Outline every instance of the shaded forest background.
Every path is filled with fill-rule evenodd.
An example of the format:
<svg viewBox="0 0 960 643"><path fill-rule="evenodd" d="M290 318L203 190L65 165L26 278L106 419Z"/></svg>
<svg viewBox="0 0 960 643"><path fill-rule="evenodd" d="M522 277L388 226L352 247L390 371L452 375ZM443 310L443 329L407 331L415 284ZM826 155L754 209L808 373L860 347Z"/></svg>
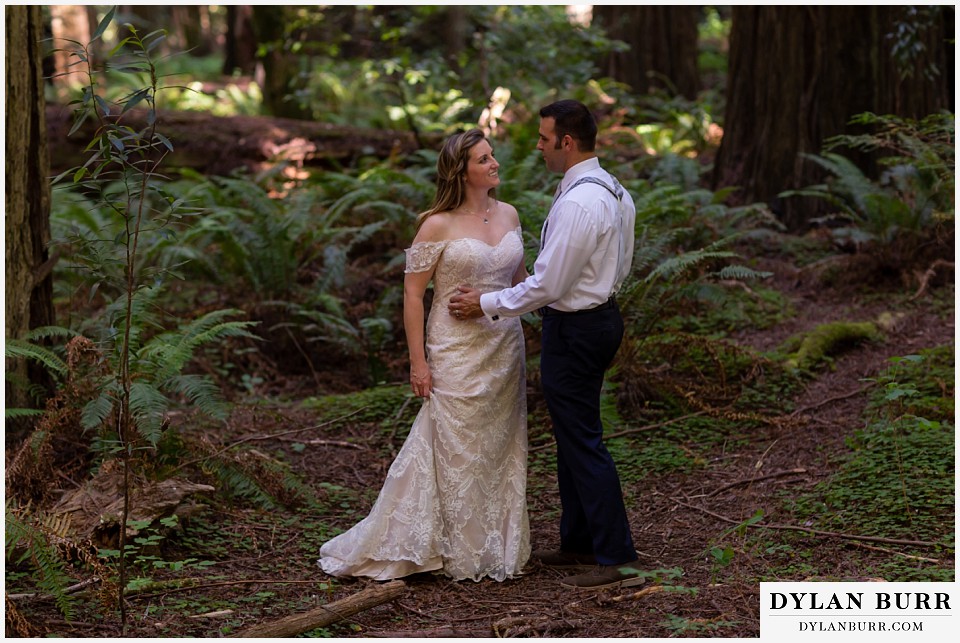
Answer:
<svg viewBox="0 0 960 643"><path fill-rule="evenodd" d="M770 281L781 264L841 297L934 298L935 314L952 315L954 192L955 9L951 6L324 6L6 6L6 486L7 586L49 597L68 621L78 609L73 587L90 579L103 613L128 628L127 600L151 583L196 570L207 554L184 547L183 525L202 525L203 504L328 517L364 506L343 481L297 470L289 462L309 441L268 452L254 448L265 436L252 416L293 414L291 434L329 425L371 426L387 464L412 410L401 316L403 251L413 237L415 215L430 204L437 147L447 134L478 125L487 131L502 165L499 197L518 207L530 263L554 183L535 151L538 107L559 98L574 97L593 107L601 124L601 160L631 192L638 206L638 251L621 299L631 335L605 389L605 420L625 429L674 420L696 434L698 417L743 430L791 414L789 395L824 369L837 347L878 341L883 327L848 324L825 330L815 351L797 337L760 353L737 345L735 339L771 329L796 314ZM532 442L549 439L549 424L536 392L539 321L527 315ZM953 511L913 500L933 522L889 532L952 550L953 536L940 533ZM26 606L7 600L8 633L51 631ZM924 418L952 437L952 389L942 389L951 404ZM938 352L930 376L952 383L952 343L948 381ZM640 463L642 445L629 443L619 456ZM313 438L345 449L361 438ZM320 535L343 527L321 517Z"/></svg>

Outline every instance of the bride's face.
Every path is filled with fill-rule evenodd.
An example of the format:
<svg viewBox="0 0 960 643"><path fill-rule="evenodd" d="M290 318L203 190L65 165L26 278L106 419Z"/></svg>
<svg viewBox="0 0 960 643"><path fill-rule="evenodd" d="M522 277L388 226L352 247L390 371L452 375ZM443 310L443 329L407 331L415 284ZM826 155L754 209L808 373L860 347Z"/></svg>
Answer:
<svg viewBox="0 0 960 643"><path fill-rule="evenodd" d="M490 189L498 186L500 182L498 171L499 165L494 156L492 147L486 140L482 140L470 149L466 173L466 182L468 187L473 187Z"/></svg>

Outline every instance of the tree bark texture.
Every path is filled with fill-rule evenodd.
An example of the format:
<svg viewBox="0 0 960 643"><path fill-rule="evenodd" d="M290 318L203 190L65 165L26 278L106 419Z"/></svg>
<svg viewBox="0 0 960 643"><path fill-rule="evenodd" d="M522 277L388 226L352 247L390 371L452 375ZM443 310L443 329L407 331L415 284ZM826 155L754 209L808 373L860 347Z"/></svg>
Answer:
<svg viewBox="0 0 960 643"><path fill-rule="evenodd" d="M701 11L699 6L593 5L594 21L605 28L609 37L625 42L631 47L628 51L610 54L601 66L605 74L632 87L637 94L646 94L658 89L694 99L700 89L698 66L698 27Z"/></svg>
<svg viewBox="0 0 960 643"><path fill-rule="evenodd" d="M5 43L6 100L5 190L5 295L5 337L18 338L30 329L53 323L52 276L44 267L48 259L50 194L48 179L49 169L44 104L44 94L41 60L42 8L38 6L9 6L5 7L6 28ZM28 406L26 394L7 385L7 407ZM41 372L29 374L32 381L47 385L46 379ZM21 374L27 374L26 366L19 367Z"/></svg>
<svg viewBox="0 0 960 643"><path fill-rule="evenodd" d="M903 16L904 6L734 6L732 16L724 137L714 166L713 187L739 186L734 203L768 202L790 229L802 229L810 218L821 213L812 201L795 198L780 200L777 193L814 184L823 178L815 165L800 156L805 153L819 153L825 138L845 133L860 133L847 124L853 115L867 111L917 118L952 106L952 75L945 77L954 53L944 40L944 16L924 34L926 51L913 65L917 72L905 77L893 58L891 34ZM933 62L941 69L932 81L922 73Z"/></svg>
<svg viewBox="0 0 960 643"><path fill-rule="evenodd" d="M263 92L263 108L272 116L297 119L307 119L309 115L296 100L290 100L295 96L298 86L299 57L286 50L287 7L283 5L254 5L253 10L253 22L257 42L267 50L260 59L263 75L261 85Z"/></svg>
<svg viewBox="0 0 960 643"><path fill-rule="evenodd" d="M253 75L256 65L257 40L255 34L253 23L253 7L248 5L226 5L226 31L224 43L225 60L222 70L224 75L230 76L237 70L244 75Z"/></svg>
<svg viewBox="0 0 960 643"><path fill-rule="evenodd" d="M312 610L248 628L237 633L232 637L241 638L273 638L292 637L305 632L330 625L352 615L393 600L401 596L407 587L402 580L394 580L385 583L372 585L358 593Z"/></svg>
<svg viewBox="0 0 960 643"><path fill-rule="evenodd" d="M183 51L194 57L200 57L210 55L213 51L214 36L211 31L209 11L207 6L174 4L170 6L171 35L176 36L172 39L171 46L175 51Z"/></svg>
<svg viewBox="0 0 960 643"><path fill-rule="evenodd" d="M157 116L159 129L172 143L175 150L166 157L165 166L171 168L186 167L207 175L229 175L234 169L245 168L255 172L285 159L298 166L332 166L351 163L364 156L383 158L407 155L421 148L411 132L354 128L302 120L251 116L216 117L200 112L160 111ZM68 139L72 118L71 110L65 106L47 105L47 127L50 144L57 152L52 159L52 171L54 175L84 163L89 156L82 151L94 134L96 124L90 120ZM123 123L137 130L146 127L146 111L133 110L123 116ZM426 136L423 144L437 147L440 141L437 136Z"/></svg>

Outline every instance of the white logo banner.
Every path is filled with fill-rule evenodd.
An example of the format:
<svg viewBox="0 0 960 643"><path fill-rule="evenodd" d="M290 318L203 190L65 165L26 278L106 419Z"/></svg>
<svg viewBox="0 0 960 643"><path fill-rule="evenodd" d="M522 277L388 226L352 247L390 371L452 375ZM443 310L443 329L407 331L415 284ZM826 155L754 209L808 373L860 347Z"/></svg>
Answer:
<svg viewBox="0 0 960 643"><path fill-rule="evenodd" d="M913 642L955 640L960 625L954 618L959 597L956 583L860 582L761 582L760 587L760 640L782 643L797 641L871 641L881 639Z"/></svg>

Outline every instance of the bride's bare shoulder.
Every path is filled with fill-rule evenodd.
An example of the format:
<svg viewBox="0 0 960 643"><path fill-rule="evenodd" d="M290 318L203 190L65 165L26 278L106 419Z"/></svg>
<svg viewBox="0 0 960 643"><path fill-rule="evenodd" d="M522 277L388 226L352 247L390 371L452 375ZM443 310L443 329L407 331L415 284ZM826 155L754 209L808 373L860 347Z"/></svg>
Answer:
<svg viewBox="0 0 960 643"><path fill-rule="evenodd" d="M440 212L427 217L422 223L414 239L413 243L429 242L435 242L442 241L448 238L451 222L451 216L449 212Z"/></svg>

